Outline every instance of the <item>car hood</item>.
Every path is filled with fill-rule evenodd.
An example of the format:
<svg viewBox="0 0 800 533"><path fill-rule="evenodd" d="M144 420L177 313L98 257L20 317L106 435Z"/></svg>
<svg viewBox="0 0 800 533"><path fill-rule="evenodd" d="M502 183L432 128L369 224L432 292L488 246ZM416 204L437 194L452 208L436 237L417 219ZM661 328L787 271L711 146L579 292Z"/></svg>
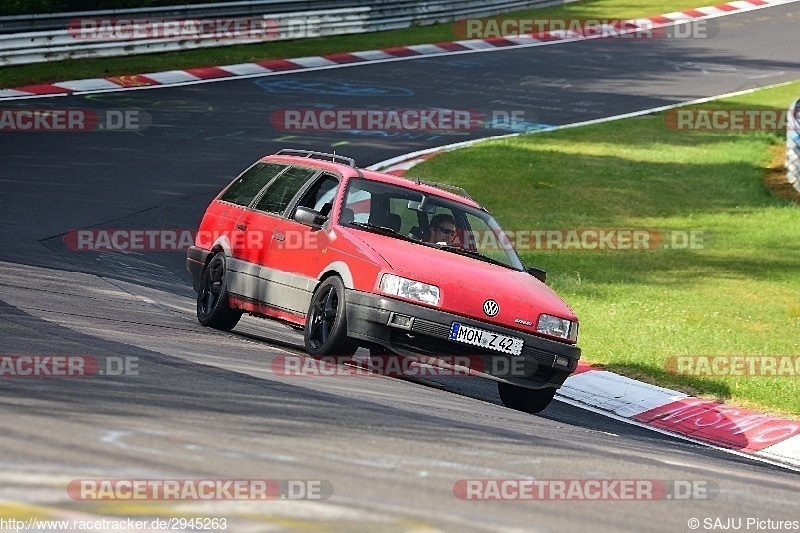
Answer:
<svg viewBox="0 0 800 533"><path fill-rule="evenodd" d="M528 273L517 271L451 252L369 232L357 231L357 237L380 255L398 275L439 286L441 295L439 309L531 333L534 332L539 314L546 313L574 321L578 320L571 308L549 287ZM490 299L496 300L500 310L496 316L490 317L483 311L484 303Z"/></svg>

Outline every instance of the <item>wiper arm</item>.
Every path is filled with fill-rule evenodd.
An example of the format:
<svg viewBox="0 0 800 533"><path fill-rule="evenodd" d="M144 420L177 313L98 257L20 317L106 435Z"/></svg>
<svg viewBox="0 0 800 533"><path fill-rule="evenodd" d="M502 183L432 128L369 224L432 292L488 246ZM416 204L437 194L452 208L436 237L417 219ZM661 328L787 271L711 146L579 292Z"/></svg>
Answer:
<svg viewBox="0 0 800 533"><path fill-rule="evenodd" d="M440 245L439 248L459 254L470 256L494 264L515 270L512 266L508 264L488 256L476 251L450 245Z"/></svg>
<svg viewBox="0 0 800 533"><path fill-rule="evenodd" d="M357 222L353 221L348 224L369 229L377 230L383 233L387 233L391 235L399 237L405 240L408 240L413 242L417 242L416 240L409 237L391 228L386 227L365 222Z"/></svg>

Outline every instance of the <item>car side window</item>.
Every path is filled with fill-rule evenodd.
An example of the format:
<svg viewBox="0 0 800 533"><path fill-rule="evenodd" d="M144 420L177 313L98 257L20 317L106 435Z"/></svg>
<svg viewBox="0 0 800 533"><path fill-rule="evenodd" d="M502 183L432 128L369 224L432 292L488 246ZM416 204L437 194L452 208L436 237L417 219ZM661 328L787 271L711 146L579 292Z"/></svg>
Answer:
<svg viewBox="0 0 800 533"><path fill-rule="evenodd" d="M317 170L298 167L292 167L287 170L272 182L255 205L255 209L276 214L282 214L286 209L291 201L307 181L318 172Z"/></svg>
<svg viewBox="0 0 800 533"><path fill-rule="evenodd" d="M344 207L340 217L340 223L346 224L352 222L367 223L370 216L372 197L371 191L358 187L355 182L351 181L351 185L348 191Z"/></svg>
<svg viewBox="0 0 800 533"><path fill-rule="evenodd" d="M257 163L246 171L229 186L218 199L243 206L247 206L264 186L278 174L286 168L286 165L270 163Z"/></svg>
<svg viewBox="0 0 800 533"><path fill-rule="evenodd" d="M322 215L327 216L332 208L335 196L338 189L339 181L335 176L328 174L324 174L308 190L297 205L312 209L321 213Z"/></svg>

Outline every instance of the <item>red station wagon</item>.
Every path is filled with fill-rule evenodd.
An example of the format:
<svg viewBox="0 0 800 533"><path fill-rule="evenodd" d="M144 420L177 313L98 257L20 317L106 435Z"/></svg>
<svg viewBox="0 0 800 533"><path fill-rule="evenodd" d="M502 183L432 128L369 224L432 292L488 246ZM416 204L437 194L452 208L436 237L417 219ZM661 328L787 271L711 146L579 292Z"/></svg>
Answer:
<svg viewBox="0 0 800 533"><path fill-rule="evenodd" d="M581 353L577 345L578 320L572 310L546 284L543 270L525 267L493 216L459 188L359 169L351 158L301 150L283 150L259 160L228 185L208 207L186 261L197 296L197 317L201 324L223 330L232 330L244 312L260 317L277 319L304 331L305 348L311 356L350 355L361 345L374 354L423 357L447 365L447 356L469 356L471 374L497 381L501 399L507 407L533 413L543 410L576 367Z"/></svg>

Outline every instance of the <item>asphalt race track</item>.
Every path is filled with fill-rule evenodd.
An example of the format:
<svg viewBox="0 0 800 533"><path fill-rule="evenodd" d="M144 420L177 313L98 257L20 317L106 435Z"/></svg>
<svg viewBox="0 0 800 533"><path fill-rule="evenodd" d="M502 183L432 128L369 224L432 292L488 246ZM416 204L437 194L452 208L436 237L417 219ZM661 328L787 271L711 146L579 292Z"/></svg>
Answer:
<svg viewBox="0 0 800 533"><path fill-rule="evenodd" d="M508 132L500 127L450 133L281 131L269 121L276 111L286 109L437 108L524 112L526 126L569 124L800 78L799 2L716 19L717 33L709 39L600 40L382 63L180 87L8 102L2 108L136 111L146 127L134 131L0 132L0 333L4 355L83 355L96 360L103 375L79 378L0 378L0 519L50 516L62 519L207 516L227 519L228 531L576 531L687 531L693 517L701 527L734 520L800 520L800 480L795 472L658 434L556 402L538 417L503 408L493 383L462 378L435 383L363 376L293 377L274 372L275 357L302 353L302 337L288 328L247 318L230 334L200 327L194 316L194 301L182 252L88 252L69 249L63 235L81 228L193 230L215 192L258 157L284 147L332 151L354 157L360 166L419 149ZM66 486L79 479L189 479L227 480L306 480L329 488L325 498L284 501L84 501L71 499ZM453 492L460 480L533 478L544 480L603 479L692 483L709 490L655 501L463 501Z"/></svg>

